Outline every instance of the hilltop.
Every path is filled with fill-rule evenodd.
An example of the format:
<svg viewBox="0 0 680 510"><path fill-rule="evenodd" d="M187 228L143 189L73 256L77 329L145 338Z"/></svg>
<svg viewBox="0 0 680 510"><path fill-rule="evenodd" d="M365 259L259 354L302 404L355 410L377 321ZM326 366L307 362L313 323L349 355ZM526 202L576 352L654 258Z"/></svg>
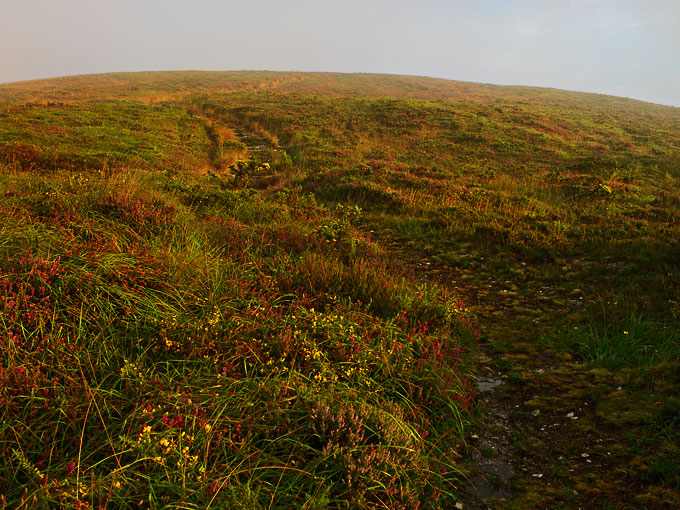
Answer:
<svg viewBox="0 0 680 510"><path fill-rule="evenodd" d="M90 75L0 85L0 291L3 419L0 431L0 492L11 507L151 507L449 508L456 502L502 508L666 508L680 503L680 377L680 109L609 96L527 87L505 87L409 76L363 74L193 71Z"/></svg>

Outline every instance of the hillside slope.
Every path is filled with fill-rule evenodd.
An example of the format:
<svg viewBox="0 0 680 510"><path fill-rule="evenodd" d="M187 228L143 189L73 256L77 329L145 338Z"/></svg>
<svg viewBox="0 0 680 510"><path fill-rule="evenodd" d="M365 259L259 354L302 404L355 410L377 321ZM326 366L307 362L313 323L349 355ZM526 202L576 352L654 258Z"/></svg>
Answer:
<svg viewBox="0 0 680 510"><path fill-rule="evenodd" d="M211 504L317 508L334 507L447 508L460 499L473 508L480 498L497 497L498 508L663 508L680 502L679 426L680 310L680 110L621 98L526 87L503 87L406 76L254 72L160 72L83 76L0 85L1 277L3 413L0 484L9 504L131 506L143 498L153 508ZM469 377L472 368L487 386L501 386L476 398Z"/></svg>

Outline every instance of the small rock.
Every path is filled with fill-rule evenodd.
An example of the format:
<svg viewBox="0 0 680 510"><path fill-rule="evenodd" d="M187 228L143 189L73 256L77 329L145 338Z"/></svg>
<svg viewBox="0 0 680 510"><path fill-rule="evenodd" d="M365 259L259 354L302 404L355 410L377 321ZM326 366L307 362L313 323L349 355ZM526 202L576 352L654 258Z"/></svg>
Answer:
<svg viewBox="0 0 680 510"><path fill-rule="evenodd" d="M455 508L459 510L462 510L464 508L463 503L459 502L458 501L455 505Z"/></svg>

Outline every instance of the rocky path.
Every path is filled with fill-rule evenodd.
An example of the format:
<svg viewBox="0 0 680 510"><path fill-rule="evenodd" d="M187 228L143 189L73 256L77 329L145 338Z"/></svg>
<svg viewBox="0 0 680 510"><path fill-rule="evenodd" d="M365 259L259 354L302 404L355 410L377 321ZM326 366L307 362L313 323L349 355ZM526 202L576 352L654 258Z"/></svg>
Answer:
<svg viewBox="0 0 680 510"><path fill-rule="evenodd" d="M452 288L480 320L481 340L478 352L478 401L481 414L468 437L469 484L463 490L463 509L528 509L673 508L666 505L666 496L646 492L630 471L629 463L643 462L644 454L632 455L620 440L625 431L625 419L618 423L606 407L608 401L629 398L623 375L602 369L592 369L578 362L555 342L545 339L557 317L563 324L578 320L589 297L589 290L553 284L564 274L566 282L588 280L575 272L604 270L583 259L554 266L550 279L545 277L545 270L519 263L502 271L480 258L468 268L446 267L413 251L408 251L388 233L379 241L400 260L407 260L420 281L434 281Z"/></svg>
<svg viewBox="0 0 680 510"><path fill-rule="evenodd" d="M277 154L282 148L275 144L271 140L249 129L244 125L233 122L227 124L235 133L239 141L245 144L248 153L251 158L263 162L273 163Z"/></svg>

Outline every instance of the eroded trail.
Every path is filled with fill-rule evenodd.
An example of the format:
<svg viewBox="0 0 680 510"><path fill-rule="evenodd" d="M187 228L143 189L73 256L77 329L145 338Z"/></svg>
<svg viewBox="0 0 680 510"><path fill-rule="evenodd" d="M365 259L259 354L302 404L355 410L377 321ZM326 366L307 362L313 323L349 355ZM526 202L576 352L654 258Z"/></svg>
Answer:
<svg viewBox="0 0 680 510"><path fill-rule="evenodd" d="M578 320L591 289L564 289L544 279L540 270L521 264L501 275L482 259L469 268L445 267L413 251L404 251L404 244L387 236L382 239L383 244L401 260L407 260L421 282L434 281L452 288L479 318L481 338L478 354L478 399L480 414L468 437L468 459L470 463L470 483L464 490L464 508L482 509L569 508L639 508L639 501L646 508L669 508L666 493L646 492L631 468L645 459L642 449L636 454L620 440L626 433L626 421L637 419L632 408L630 416L616 416L616 405L632 397L625 375L608 370L590 368L546 340L546 335L554 334L554 321L568 317ZM593 262L576 260L561 268L564 273L585 267L589 270L602 270Z"/></svg>
<svg viewBox="0 0 680 510"><path fill-rule="evenodd" d="M234 110L218 108L214 105L196 101L189 100L184 106L189 114L200 119L210 144L208 151L207 158L211 166L218 171L223 170L230 164L238 160L254 160L261 163L273 163L278 160L282 149L276 136L269 132L256 122L244 117Z"/></svg>

